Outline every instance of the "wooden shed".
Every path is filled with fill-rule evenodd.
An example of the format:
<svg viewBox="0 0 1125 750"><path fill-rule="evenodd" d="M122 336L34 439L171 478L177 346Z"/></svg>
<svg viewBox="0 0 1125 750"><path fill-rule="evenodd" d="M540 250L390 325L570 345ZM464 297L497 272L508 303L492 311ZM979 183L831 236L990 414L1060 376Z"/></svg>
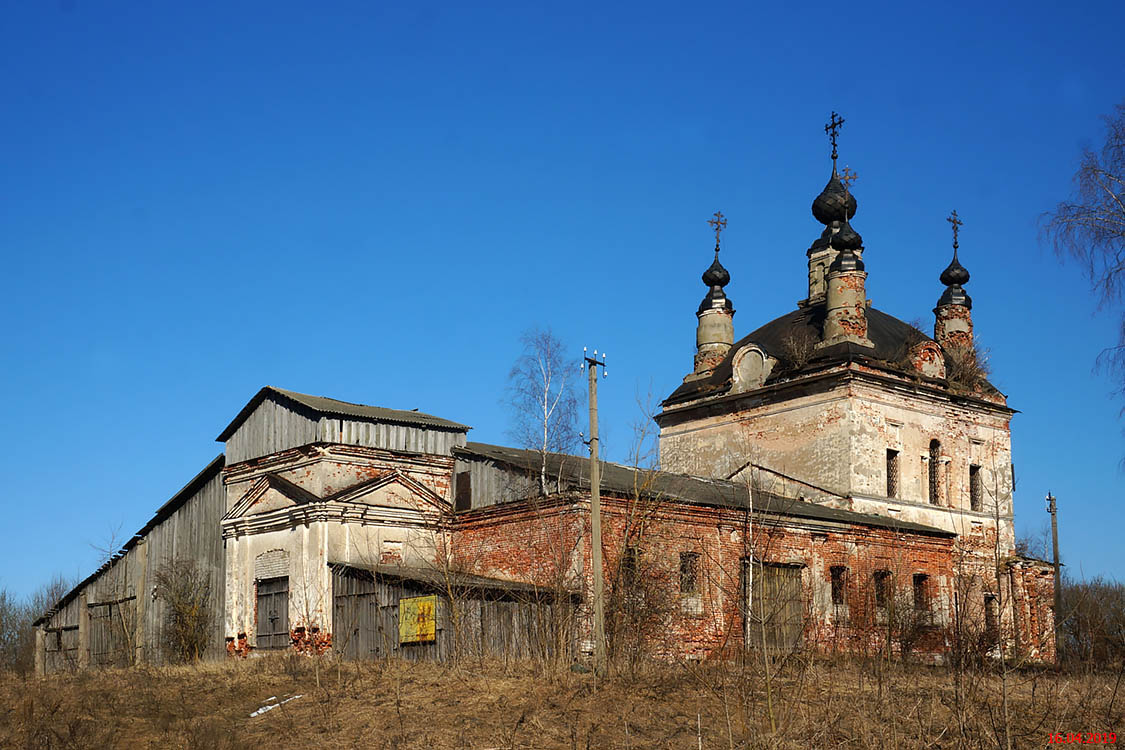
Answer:
<svg viewBox="0 0 1125 750"><path fill-rule="evenodd" d="M529 584L433 569L421 569L380 565L361 568L333 563L333 648L346 659L396 658L444 661L454 657L543 658L572 654L575 637L575 615L578 596L572 592L558 592Z"/></svg>

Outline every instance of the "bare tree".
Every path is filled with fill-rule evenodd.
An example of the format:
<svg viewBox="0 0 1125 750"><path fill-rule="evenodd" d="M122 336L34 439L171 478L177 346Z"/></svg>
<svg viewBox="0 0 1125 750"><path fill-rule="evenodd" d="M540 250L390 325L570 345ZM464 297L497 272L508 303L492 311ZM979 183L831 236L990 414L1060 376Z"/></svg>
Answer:
<svg viewBox="0 0 1125 750"><path fill-rule="evenodd" d="M158 597L163 600L165 608L164 642L173 661L186 662L196 662L202 657L207 647L212 623L211 614L212 581L207 571L190 558L170 560L158 569L153 579Z"/></svg>
<svg viewBox="0 0 1125 750"><path fill-rule="evenodd" d="M577 399L574 392L574 382L578 364L565 355L563 345L549 329L532 328L524 332L521 338L523 350L508 375L507 401L512 410L512 426L510 433L521 447L534 450L540 454L539 479L539 495L548 495L547 457L549 453L567 453L573 449L577 438Z"/></svg>
<svg viewBox="0 0 1125 750"><path fill-rule="evenodd" d="M1054 211L1045 213L1041 218L1042 233L1052 244L1057 255L1072 257L1083 266L1102 305L1106 306L1121 302L1125 291L1125 101L1115 107L1115 115L1103 117L1108 128L1106 140L1099 152L1086 147L1074 178L1075 190L1071 200L1060 202ZM1106 349L1099 358L1099 364L1121 374L1125 385L1125 315L1117 344Z"/></svg>
<svg viewBox="0 0 1125 750"><path fill-rule="evenodd" d="M74 585L72 580L57 574L47 582L41 585L25 599L19 599L6 590L0 589L0 670L10 669L22 674L30 674L34 665L35 636L33 622L58 602Z"/></svg>

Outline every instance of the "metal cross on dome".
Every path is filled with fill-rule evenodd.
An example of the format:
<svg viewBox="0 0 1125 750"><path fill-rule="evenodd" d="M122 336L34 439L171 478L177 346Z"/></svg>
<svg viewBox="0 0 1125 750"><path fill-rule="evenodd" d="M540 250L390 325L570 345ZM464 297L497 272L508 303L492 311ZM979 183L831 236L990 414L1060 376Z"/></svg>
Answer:
<svg viewBox="0 0 1125 750"><path fill-rule="evenodd" d="M946 219L952 226L953 234L953 246L954 250L958 250L958 243L959 227L964 224L959 218L956 210L952 210L950 217Z"/></svg>
<svg viewBox="0 0 1125 750"><path fill-rule="evenodd" d="M846 188L850 189L852 183L858 179L858 173L854 172L849 166L845 166L841 174L841 180L844 184Z"/></svg>
<svg viewBox="0 0 1125 750"><path fill-rule="evenodd" d="M824 128L825 132L830 138L832 146L832 153L831 157L834 162L837 158L837 140L840 128L846 121L833 111L831 114L830 121Z"/></svg>
<svg viewBox="0 0 1125 750"><path fill-rule="evenodd" d="M716 253L719 248L721 230L722 231L726 227L727 221L720 211L718 211L713 214L713 218L708 220L707 223L715 230L716 244Z"/></svg>

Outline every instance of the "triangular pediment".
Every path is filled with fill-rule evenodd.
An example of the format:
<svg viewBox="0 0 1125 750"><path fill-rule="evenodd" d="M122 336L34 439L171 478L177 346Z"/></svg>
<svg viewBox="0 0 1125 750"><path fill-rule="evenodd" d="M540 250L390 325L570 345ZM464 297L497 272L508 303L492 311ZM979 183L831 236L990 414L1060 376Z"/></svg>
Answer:
<svg viewBox="0 0 1125 750"><path fill-rule="evenodd" d="M234 518L260 514L289 507L317 502L320 498L308 491L277 475L269 474L258 478L223 518Z"/></svg>
<svg viewBox="0 0 1125 750"><path fill-rule="evenodd" d="M425 513L447 509L448 504L441 496L425 485L398 471L389 471L381 475L359 483L322 498L277 475L267 474L257 479L224 517L230 519L259 515L296 506L338 503L381 508L393 508Z"/></svg>
<svg viewBox="0 0 1125 750"><path fill-rule="evenodd" d="M324 500L378 507L388 507L414 510L445 509L448 505L442 497L425 485L396 470L392 470L386 473L344 489L329 496Z"/></svg>

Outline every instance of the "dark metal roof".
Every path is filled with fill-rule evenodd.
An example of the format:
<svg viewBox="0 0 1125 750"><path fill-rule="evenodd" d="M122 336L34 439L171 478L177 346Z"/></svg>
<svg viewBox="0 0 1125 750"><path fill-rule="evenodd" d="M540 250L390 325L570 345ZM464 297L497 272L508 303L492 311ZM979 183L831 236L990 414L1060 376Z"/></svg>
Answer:
<svg viewBox="0 0 1125 750"><path fill-rule="evenodd" d="M283 404L294 405L304 411L310 411L318 417L326 415L344 416L362 421L383 422L417 426L446 431L467 432L471 427L431 415L411 410L399 410L352 403L326 397L308 395L266 385L260 390L221 433L216 441L225 442L264 399L271 398Z"/></svg>
<svg viewBox="0 0 1125 750"><path fill-rule="evenodd" d="M748 508L751 500L747 487L743 483L655 471L636 470L632 467L602 461L601 489L607 493L625 496L641 495L717 507ZM753 497L752 513L862 525L951 537L956 534L934 527L836 508L756 490ZM454 454L487 459L538 475L541 454L535 451L471 442L465 446L452 449ZM588 457L548 453L548 472L553 481L557 476L572 489L589 490Z"/></svg>
<svg viewBox="0 0 1125 750"><path fill-rule="evenodd" d="M794 347L810 347L820 340L825 316L825 305L800 308L767 323L736 342L726 356L708 377L684 383L665 400L665 406L703 396L725 392L731 383L733 357L741 347L754 342L784 366L775 370L776 374L792 373L791 360ZM917 328L870 306L866 312L868 327L867 335L874 348L845 343L815 351L809 361L809 366L856 360L898 363L915 344L933 340Z"/></svg>
<svg viewBox="0 0 1125 750"><path fill-rule="evenodd" d="M447 585L460 590L486 590L502 592L547 593L553 593L553 589L526 582L500 579L440 569L436 567L410 567L399 565L373 564L359 565L348 563L329 563L330 566L336 566L369 572L379 577L410 581L439 592L445 592Z"/></svg>

